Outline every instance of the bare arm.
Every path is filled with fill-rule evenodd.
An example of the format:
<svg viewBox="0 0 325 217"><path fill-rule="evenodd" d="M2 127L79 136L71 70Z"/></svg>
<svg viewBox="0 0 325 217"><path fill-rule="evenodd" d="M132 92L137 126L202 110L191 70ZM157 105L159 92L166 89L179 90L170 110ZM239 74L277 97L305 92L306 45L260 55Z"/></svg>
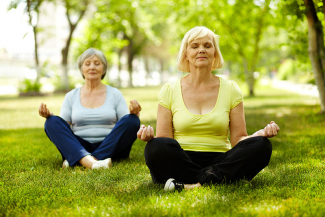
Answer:
<svg viewBox="0 0 325 217"><path fill-rule="evenodd" d="M275 137L280 129L276 123L272 121L263 129L257 131L252 135L248 136L246 129L246 124L245 119L243 102L239 103L235 108L231 109L230 114L230 141L232 145L233 146L234 146L239 142L250 137L261 136L268 138Z"/></svg>
<svg viewBox="0 0 325 217"><path fill-rule="evenodd" d="M156 136L159 137L163 137L174 138L173 131L172 118L172 114L171 110L168 109L159 104L158 103L157 121L156 132Z"/></svg>
<svg viewBox="0 0 325 217"><path fill-rule="evenodd" d="M232 145L233 146L234 146L240 141L248 137L248 135L246 129L246 124L245 119L243 102L242 102L239 104L230 111L230 122L229 126L230 130L230 141Z"/></svg>

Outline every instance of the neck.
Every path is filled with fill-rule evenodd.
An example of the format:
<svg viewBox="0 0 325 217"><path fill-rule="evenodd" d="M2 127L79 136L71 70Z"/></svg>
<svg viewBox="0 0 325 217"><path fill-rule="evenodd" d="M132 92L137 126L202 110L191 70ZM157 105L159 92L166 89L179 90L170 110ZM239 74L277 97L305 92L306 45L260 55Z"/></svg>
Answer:
<svg viewBox="0 0 325 217"><path fill-rule="evenodd" d="M102 86L106 86L100 81L102 80L85 80L85 84L83 86L84 89L90 92L98 90L102 88L104 87Z"/></svg>
<svg viewBox="0 0 325 217"><path fill-rule="evenodd" d="M214 81L215 77L216 76L211 73L211 70L207 70L207 68L197 68L195 69L190 71L189 75L187 76L188 78L188 82L191 84L195 86L205 85L210 83Z"/></svg>

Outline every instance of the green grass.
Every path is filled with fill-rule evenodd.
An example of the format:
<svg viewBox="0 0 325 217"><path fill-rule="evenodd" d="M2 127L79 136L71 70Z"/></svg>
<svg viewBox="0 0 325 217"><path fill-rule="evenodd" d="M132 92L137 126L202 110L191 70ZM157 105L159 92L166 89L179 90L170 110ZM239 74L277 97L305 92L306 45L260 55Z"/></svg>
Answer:
<svg viewBox="0 0 325 217"><path fill-rule="evenodd" d="M190 191L167 193L163 192L162 185L156 185L152 183L148 169L145 164L143 153L145 145L142 141L136 141L131 152L130 159L113 163L113 169L93 171L78 167L66 170L61 169L62 160L60 154L46 136L43 129L44 119L38 116L38 105L44 101L55 114L59 114L64 95L57 95L42 97L0 97L0 216L325 216L325 154L324 150L325 136L325 116L316 114L320 108L317 99L295 95L266 87L260 87L255 98L245 97L245 104L247 129L250 134L263 127L273 119L282 128L278 136L271 139L273 146L273 154L269 165L252 180L251 185L241 182L230 185L221 185L207 186ZM155 126L158 88L121 89L127 101L137 99L143 107L141 118L142 123Z"/></svg>

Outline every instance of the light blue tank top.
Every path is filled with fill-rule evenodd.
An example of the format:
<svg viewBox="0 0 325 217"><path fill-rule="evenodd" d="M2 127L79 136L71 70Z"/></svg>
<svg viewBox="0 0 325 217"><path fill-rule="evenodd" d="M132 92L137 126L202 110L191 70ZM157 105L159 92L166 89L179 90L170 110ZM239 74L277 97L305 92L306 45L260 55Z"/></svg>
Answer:
<svg viewBox="0 0 325 217"><path fill-rule="evenodd" d="M117 121L127 114L129 114L128 106L122 94L119 90L108 85L106 85L107 89L106 99L103 105L97 108L86 108L81 105L80 98L80 88L74 89L67 93L61 108L60 117L72 124L72 130L74 134L92 143L99 142L103 141L105 137L109 134L115 125Z"/></svg>

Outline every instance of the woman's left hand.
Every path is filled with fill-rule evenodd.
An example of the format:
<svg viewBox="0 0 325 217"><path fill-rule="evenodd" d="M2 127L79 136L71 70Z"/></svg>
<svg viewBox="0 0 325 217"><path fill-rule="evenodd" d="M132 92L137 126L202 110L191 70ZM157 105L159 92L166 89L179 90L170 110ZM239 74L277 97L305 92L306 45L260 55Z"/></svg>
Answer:
<svg viewBox="0 0 325 217"><path fill-rule="evenodd" d="M140 115L140 111L142 110L140 104L136 101L138 100L134 100L130 101L129 109L130 113L130 114L134 114L138 116Z"/></svg>
<svg viewBox="0 0 325 217"><path fill-rule="evenodd" d="M270 138L276 136L280 129L278 125L273 121L271 121L270 124L268 124L265 128L258 131L253 134L253 136L262 136L268 138Z"/></svg>

